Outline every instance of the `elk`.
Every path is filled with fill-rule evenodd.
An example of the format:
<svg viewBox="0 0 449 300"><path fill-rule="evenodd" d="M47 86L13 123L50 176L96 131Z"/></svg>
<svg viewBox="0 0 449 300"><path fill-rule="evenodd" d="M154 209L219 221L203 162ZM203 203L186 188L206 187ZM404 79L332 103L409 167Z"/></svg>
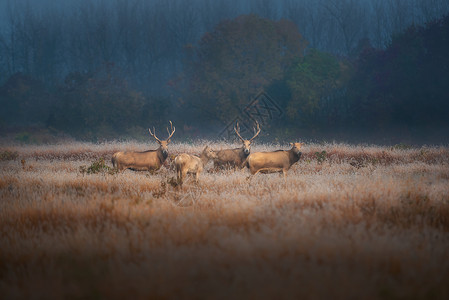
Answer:
<svg viewBox="0 0 449 300"><path fill-rule="evenodd" d="M300 159L302 153L299 151L304 143L290 143L293 147L289 150L279 150L272 152L258 152L250 154L245 161L241 167L248 167L252 175L256 175L258 172L263 173L282 172L285 177L290 167Z"/></svg>
<svg viewBox="0 0 449 300"><path fill-rule="evenodd" d="M184 179L188 173L195 174L195 181L198 182L198 178L203 169L211 159L217 158L217 154L207 145L203 150L200 156L195 156L184 153L179 155L175 158L174 163L176 167L177 175L177 179L180 184L182 184Z"/></svg>
<svg viewBox="0 0 449 300"><path fill-rule="evenodd" d="M112 159L112 163L114 167L121 171L127 169L131 169L137 171L156 171L163 165L165 161L168 156L168 144L175 131L172 123L170 120L170 131L167 127L167 131L169 135L167 139L161 141L156 135L155 129L153 126L153 133L150 128L149 131L150 135L159 143L160 147L155 150L151 150L140 152L131 151L127 152L117 152L113 154Z"/></svg>
<svg viewBox="0 0 449 300"><path fill-rule="evenodd" d="M261 130L258 122L256 120L256 128L254 128L254 132L255 132L254 136L250 139L246 140L241 136L239 132L240 130L238 122L234 128L234 130L241 141L243 145L239 148L231 149L225 149L216 151L217 157L214 161L214 168L216 169L222 167L232 167L237 168L241 166L250 153L251 149L251 143L259 134Z"/></svg>

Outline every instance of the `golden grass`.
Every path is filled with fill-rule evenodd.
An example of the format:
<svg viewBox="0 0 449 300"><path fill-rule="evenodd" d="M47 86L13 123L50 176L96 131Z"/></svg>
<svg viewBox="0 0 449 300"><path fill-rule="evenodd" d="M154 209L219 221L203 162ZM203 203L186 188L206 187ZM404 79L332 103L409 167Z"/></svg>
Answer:
<svg viewBox="0 0 449 300"><path fill-rule="evenodd" d="M103 156L108 163L113 152L119 150L141 150L156 148L156 145L114 142L105 144L71 143L42 146L0 146L0 152L17 153L0 162L0 296L7 298L288 298L423 298L448 299L449 293L449 149L445 147L430 147L404 150L375 146L355 146L340 144L306 145L300 162L292 167L286 179L277 174L258 175L248 181L248 170L239 171L203 172L197 186L190 177L182 187L177 187L172 179L176 175L168 166L155 173L126 171L118 174L83 174L78 170ZM201 152L206 142L197 145L177 144L170 145L171 154ZM277 145L256 145L252 151L266 151L284 147ZM222 143L214 148L239 146ZM325 151L322 161L315 153Z"/></svg>

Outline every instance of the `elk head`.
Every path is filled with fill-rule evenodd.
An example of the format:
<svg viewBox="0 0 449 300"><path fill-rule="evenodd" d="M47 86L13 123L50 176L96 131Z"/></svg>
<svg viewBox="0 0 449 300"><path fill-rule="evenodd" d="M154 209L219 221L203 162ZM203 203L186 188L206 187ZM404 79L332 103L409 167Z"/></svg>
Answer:
<svg viewBox="0 0 449 300"><path fill-rule="evenodd" d="M249 155L250 154L251 144L252 140L258 136L261 130L260 129L259 123L256 120L256 128L254 128L255 135L250 139L248 140L243 139L239 133L239 129L240 130L238 122L234 128L235 131L238 137L239 137L243 144L243 153L244 151L245 155Z"/></svg>
<svg viewBox="0 0 449 300"><path fill-rule="evenodd" d="M305 144L303 143L290 143L291 147L292 145L292 150L295 154L299 154L300 152L301 147Z"/></svg>
<svg viewBox="0 0 449 300"><path fill-rule="evenodd" d="M170 131L167 126L167 131L169 135L167 139L161 141L155 134L155 129L153 126L153 133L150 128L149 131L149 132L151 136L155 138L158 143L159 143L162 154L166 157L168 156L168 144L175 131L175 126L174 128L171 121L169 121L170 123Z"/></svg>
<svg viewBox="0 0 449 300"><path fill-rule="evenodd" d="M206 146L203 151L202 154L203 155L209 159L216 159L218 157L215 151L211 148L208 146Z"/></svg>

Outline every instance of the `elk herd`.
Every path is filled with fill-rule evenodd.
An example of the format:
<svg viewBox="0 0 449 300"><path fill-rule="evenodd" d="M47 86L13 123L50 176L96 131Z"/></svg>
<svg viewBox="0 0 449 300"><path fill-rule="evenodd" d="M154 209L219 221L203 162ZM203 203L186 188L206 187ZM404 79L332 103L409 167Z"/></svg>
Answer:
<svg viewBox="0 0 449 300"><path fill-rule="evenodd" d="M183 153L175 157L174 164L177 174L177 178L178 182L182 183L188 174L193 174L196 182L198 182L198 177L208 162L213 159L215 169L231 168L240 169L247 167L252 175L259 173L265 173L282 172L285 177L292 165L299 161L301 155L300 151L303 143L291 143L292 148L289 150L279 150L271 152L259 152L251 153L251 143L259 134L261 130L259 124L256 122L254 130L254 136L248 140L243 138L240 134L239 123L233 129L242 143L241 147L233 149L213 150L207 145L199 156ZM121 171L128 169L139 171L156 171L161 168L168 156L168 145L176 129L170 120L170 129L167 127L168 137L166 140L160 140L156 135L155 128L149 130L150 135L160 144L158 149L139 152L132 151L126 152L117 152L112 155L112 163L114 167Z"/></svg>

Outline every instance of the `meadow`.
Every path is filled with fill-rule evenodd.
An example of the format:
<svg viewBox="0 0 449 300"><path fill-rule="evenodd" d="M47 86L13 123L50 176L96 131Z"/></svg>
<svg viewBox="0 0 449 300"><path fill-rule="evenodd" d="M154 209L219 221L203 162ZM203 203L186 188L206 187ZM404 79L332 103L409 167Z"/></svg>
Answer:
<svg viewBox="0 0 449 300"><path fill-rule="evenodd" d="M261 174L249 179L249 170L213 172L211 161L196 185L190 176L182 186L177 185L170 161L156 173L127 171L118 173L111 169L110 158L115 151L156 149L156 143L116 142L97 144L78 142L66 142L53 145L0 144L0 294L2 299L31 298L159 298L182 299L277 298L390 299L403 298L449 299L449 147L422 147L333 144L305 144L300 161L292 167L286 178L277 174ZM179 153L199 153L208 141L193 144L173 143L169 146L170 158ZM263 145L255 143L251 152L290 148L286 145ZM211 143L214 149L240 146L237 144Z"/></svg>

